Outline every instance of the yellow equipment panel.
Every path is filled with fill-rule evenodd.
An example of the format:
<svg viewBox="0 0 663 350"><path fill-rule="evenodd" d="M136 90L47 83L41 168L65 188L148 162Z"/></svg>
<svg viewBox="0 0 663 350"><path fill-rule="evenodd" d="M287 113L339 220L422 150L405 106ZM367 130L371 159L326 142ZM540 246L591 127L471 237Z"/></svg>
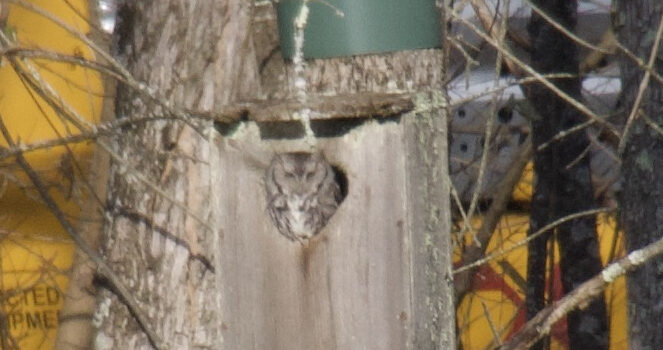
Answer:
<svg viewBox="0 0 663 350"><path fill-rule="evenodd" d="M88 0L31 0L22 5L1 2L3 32L10 38L17 59L14 67L8 56L0 57L0 117L9 130L14 143L29 146L68 137L83 132L78 126L87 127L100 121L103 90L101 75L97 72L72 63L45 57L45 53L55 53L61 57L94 59L94 54L77 36L64 29L57 21L64 23L72 30L86 37L91 31L86 17L88 13ZM1 339L0 348L17 349L52 349L59 321L58 312L62 306L75 247L55 218L43 204L35 188L12 157L0 159L0 312L6 316L6 324L0 331ZM85 199L81 178L81 174L88 174L88 165L93 149L93 142L77 142L23 153L31 167L37 171L48 190L72 224L76 225L81 205ZM40 83L51 96L51 104L31 86L31 81ZM76 122L67 121L57 109L70 111ZM0 136L0 146L6 149L8 142ZM21 58L21 52L30 52L33 56ZM58 107L52 108L53 100Z"/></svg>

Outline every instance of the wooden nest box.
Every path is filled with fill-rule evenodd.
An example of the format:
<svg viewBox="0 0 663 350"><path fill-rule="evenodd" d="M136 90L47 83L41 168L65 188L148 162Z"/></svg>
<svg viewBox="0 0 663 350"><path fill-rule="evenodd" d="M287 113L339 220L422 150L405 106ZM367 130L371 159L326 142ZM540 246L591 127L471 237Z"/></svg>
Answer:
<svg viewBox="0 0 663 350"><path fill-rule="evenodd" d="M233 113L243 120L221 126L224 136L219 138L218 204L221 212L220 270L224 346L228 349L411 349L453 348L453 339L442 335L454 326L449 238L449 207L445 113L436 100L442 79L440 50L420 50L377 55L309 61L305 71L309 90L305 101L295 97L294 74L291 66L280 61L277 76L263 78L266 100L237 106ZM344 199L325 227L311 239L293 241L280 234L268 214L265 185L266 168L275 154L294 151L319 152L344 176ZM305 127L296 117L297 111L309 109L314 140L304 137ZM270 88L268 81L279 82Z"/></svg>

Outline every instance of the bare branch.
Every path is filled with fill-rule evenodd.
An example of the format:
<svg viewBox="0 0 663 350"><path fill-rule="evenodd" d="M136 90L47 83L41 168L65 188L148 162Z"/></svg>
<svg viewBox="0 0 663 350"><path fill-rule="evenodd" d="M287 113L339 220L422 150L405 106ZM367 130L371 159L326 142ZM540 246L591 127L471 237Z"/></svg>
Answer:
<svg viewBox="0 0 663 350"><path fill-rule="evenodd" d="M42 59L46 59L54 61L68 63L95 70L112 77L120 81L125 82L123 76L104 64L78 56L64 54L52 51L14 46L0 50L0 55L13 56L19 56L23 58Z"/></svg>
<svg viewBox="0 0 663 350"><path fill-rule="evenodd" d="M76 134L43 141L39 141L28 144L24 144L18 143L8 148L0 149L0 161L20 154L28 153L34 151L76 143L94 140L100 137L111 135L117 132L119 128L146 122L162 120L174 120L174 117L167 117L150 115L148 116L135 116L112 120L107 122L102 122L95 127L88 131L84 131Z"/></svg>
<svg viewBox="0 0 663 350"><path fill-rule="evenodd" d="M58 116L70 122L81 131L95 130L95 126L80 114L64 100L60 96L51 85L46 82L35 68L28 62L20 62L13 56L7 57L15 72L25 81L56 111ZM178 201L172 196L164 191L155 183L145 176L119 156L107 143L98 140L97 144L111 156L114 160L126 166L127 170L133 174L137 180L144 184L157 194L166 199L181 209L187 214L206 228L212 230L207 222L194 213L184 204ZM179 120L184 119L190 126L191 120L185 113L175 110L168 105L167 110L173 112L170 114ZM1 30L0 32L0 42L5 48L12 47L12 43Z"/></svg>
<svg viewBox="0 0 663 350"><path fill-rule="evenodd" d="M644 93L648 86L651 76L650 72L653 68L654 63L657 57L659 48L661 43L661 39L663 36L663 16L660 21L647 64L648 69L646 70L638 88L637 94L634 101L629 115L626 122L618 148L618 155L622 155L625 147L632 124L637 116L640 105L644 96Z"/></svg>
<svg viewBox="0 0 663 350"><path fill-rule="evenodd" d="M552 18L546 12L542 10L537 6L529 0L526 0L526 2L532 9L535 12L551 25L553 27L573 41L581 46L583 46L592 50L606 54L613 53L609 50L606 50L599 46L594 45L579 37Z"/></svg>
<svg viewBox="0 0 663 350"><path fill-rule="evenodd" d="M657 241L630 253L625 257L616 262L609 265L599 274L582 284L557 302L541 311L524 326L509 342L499 349L504 350L527 349L550 332L553 325L570 312L589 304L593 299L601 295L607 286L613 282L619 277L638 268L655 257L663 254L663 237Z"/></svg>
<svg viewBox="0 0 663 350"><path fill-rule="evenodd" d="M616 39L615 43L616 47L627 57L632 60L637 64L639 68L644 70L647 72L656 80L661 84L663 84L663 77L655 70L653 66L648 66L645 62L624 46L618 41Z"/></svg>
<svg viewBox="0 0 663 350"><path fill-rule="evenodd" d="M148 319L139 306L138 302L131 293L104 260L99 253L90 248L66 217L65 213L59 207L48 191L37 173L25 159L22 154L16 154L16 160L35 187L41 198L49 209L72 239L83 252L88 255L97 267L99 274L108 281L118 294L118 296L127 307L145 333L152 345L157 349L164 349L166 348L158 335L154 332ZM2 116L0 116L0 131L9 146L15 146L15 143L6 127Z"/></svg>
<svg viewBox="0 0 663 350"><path fill-rule="evenodd" d="M553 229L563 223L583 217L588 216L592 216L601 213L610 212L615 210L615 208L607 207L579 212L563 217L545 226L521 241L506 249L500 248L495 252L490 254L484 258L467 265L458 268L453 271L454 275L458 274L469 269L483 265L497 258L505 255L528 244L531 241L543 234Z"/></svg>
<svg viewBox="0 0 663 350"><path fill-rule="evenodd" d="M471 262L477 262L479 258L485 255L485 249L503 214L506 210L507 204L511 197L514 187L518 182L527 163L531 158L532 152L531 137L528 137L512 165L498 186L492 202L487 212L484 214L482 224L475 237L479 244L469 246L463 253L461 257L461 261L462 267L454 271L454 280L456 296L456 300L459 300L469 288L471 283L471 278L480 264L467 268L464 266L471 266Z"/></svg>
<svg viewBox="0 0 663 350"><path fill-rule="evenodd" d="M490 146L491 138L493 130L494 118L491 116L494 115L497 108L498 98L498 94L493 94L491 101L490 114L485 123L483 151L481 156L475 190L471 199L467 215L471 219L473 217L483 184ZM500 22L495 31L491 32L491 35L496 36L500 42L504 42L504 38L506 34L506 16L502 16ZM498 51L495 73L494 87L498 87L501 68L501 64L503 60L503 55L501 51ZM506 6L508 12L508 0L507 1ZM470 229L470 227L466 227L466 229Z"/></svg>
<svg viewBox="0 0 663 350"><path fill-rule="evenodd" d="M534 77L539 82L557 94L561 98L583 114L600 125L605 126L607 130L614 134L615 136L619 136L619 134L615 127L597 115L586 106L579 101L569 95L553 84L551 82L515 56L507 49L503 47L500 43L493 39L478 28L468 20L465 19L452 9L449 14L464 23L474 32L496 49L504 54L505 58L513 61L516 65L524 70L528 74Z"/></svg>

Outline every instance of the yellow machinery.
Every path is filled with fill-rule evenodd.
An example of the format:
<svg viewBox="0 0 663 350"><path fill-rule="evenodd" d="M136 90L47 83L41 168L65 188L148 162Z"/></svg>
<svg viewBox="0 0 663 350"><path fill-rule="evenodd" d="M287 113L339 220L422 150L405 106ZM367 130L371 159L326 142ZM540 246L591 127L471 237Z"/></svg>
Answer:
<svg viewBox="0 0 663 350"><path fill-rule="evenodd" d="M40 80L51 87L62 105L73 110L88 123L97 123L100 117L103 89L100 75L94 71L68 62L58 62L51 58L35 58L48 51L64 56L92 59L92 53L84 43L55 23L54 19L61 21L85 36L91 31L86 19L88 2L84 0L33 0L23 5L0 2L4 35L11 41L20 70L29 74L21 78L6 56L0 62L0 114L15 143L30 145L73 135L80 132L72 123L64 121L35 90L29 87L28 79ZM52 349L58 323L58 314L66 288L68 272L71 267L74 247L59 223L41 202L35 188L16 163L13 157L3 158L0 167L0 282L1 312L7 315L6 329L10 334L2 342L9 348L32 349ZM25 153L26 159L42 178L51 194L72 222L76 222L82 198L78 174L86 171L92 151L92 143L78 142L64 146L50 147ZM19 59L21 50L30 54L31 58ZM8 144L4 138L0 138L0 145L5 148Z"/></svg>

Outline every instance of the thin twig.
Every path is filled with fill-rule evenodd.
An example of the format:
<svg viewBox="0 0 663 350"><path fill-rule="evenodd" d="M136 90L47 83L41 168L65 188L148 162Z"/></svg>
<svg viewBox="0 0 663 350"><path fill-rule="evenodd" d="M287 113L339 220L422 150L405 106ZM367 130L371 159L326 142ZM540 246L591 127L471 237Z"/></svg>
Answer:
<svg viewBox="0 0 663 350"><path fill-rule="evenodd" d="M483 185L490 146L493 129L495 113L497 109L498 98L498 94L493 94L491 100L490 113L486 121L485 125L483 149L482 155L480 160L478 174L473 195L470 204L468 211L468 216L471 220L475 211ZM504 30L507 17L502 15L502 20L496 29L496 33L491 32L491 35L495 35L500 42L504 42L506 31ZM494 82L494 87L498 87L501 70L501 64L504 58L502 51L498 51L496 61L495 77ZM469 226L461 231L461 236L467 230L471 228ZM508 0L507 1L505 11L508 11ZM500 12L496 8L496 14Z"/></svg>
<svg viewBox="0 0 663 350"><path fill-rule="evenodd" d="M555 323L572 311L590 303L594 299L602 294L608 285L614 282L617 278L635 270L655 257L663 254L663 237L657 241L630 253L625 257L609 265L598 274L582 284L558 301L542 310L523 327L509 342L498 349L503 350L528 349L541 338L548 334Z"/></svg>
<svg viewBox="0 0 663 350"><path fill-rule="evenodd" d="M660 135L663 136L663 129L653 121L646 115L641 111L640 112L640 117L642 117L644 119L648 126L649 126L654 130Z"/></svg>
<svg viewBox="0 0 663 350"><path fill-rule="evenodd" d="M642 69L649 73L656 80L661 84L663 84L663 77L655 70L653 66L648 66L645 62L624 46L616 40L615 41L616 47L630 59L636 63L639 69Z"/></svg>
<svg viewBox="0 0 663 350"><path fill-rule="evenodd" d="M45 185L37 173L25 159L22 154L16 154L16 160L35 187L40 196L46 205L72 239L83 252L90 257L97 267L98 273L109 282L112 287L117 292L119 297L127 307L145 333L152 346L158 349L166 349L160 338L154 331L146 315L139 306L138 302L127 288L110 267L103 259L100 254L88 246L86 242L76 230L66 217L65 213L62 211L48 191ZM0 131L9 146L14 146L16 145L7 128L1 115L0 116Z"/></svg>
<svg viewBox="0 0 663 350"><path fill-rule="evenodd" d="M583 217L596 215L596 214L614 211L617 209L610 207L602 207L604 208L593 209L568 215L557 220L545 226L526 238L518 242L512 246L506 249L502 248L496 249L498 250L490 254L484 258L458 268L453 271L454 276L462 272L485 264L495 259L505 255L528 244L531 241L537 238L543 234L563 223Z"/></svg>
<svg viewBox="0 0 663 350"><path fill-rule="evenodd" d="M537 151L539 152L549 147L552 143L560 140L568 136L573 133L583 130L588 127L594 124L596 120L590 119L583 123L579 124L575 126L561 131L555 135L549 140L537 147Z"/></svg>
<svg viewBox="0 0 663 350"><path fill-rule="evenodd" d="M165 120L173 120L174 118L170 117L147 115L137 115L100 123L94 129L65 137L60 137L50 140L38 141L28 144L24 144L18 143L11 147L0 149L0 161L19 154L23 154L43 149L46 149L69 144L94 140L100 137L110 135L117 132L117 129L125 126L152 121Z"/></svg>
<svg viewBox="0 0 663 350"><path fill-rule="evenodd" d="M101 56L110 66L124 78L123 82L132 89L146 96L153 102L159 105L166 111L179 119L179 120L192 127L193 130L199 131L195 125L190 124L190 119L188 114L182 109L174 107L164 98L148 88L148 86L136 80L130 72L119 62L108 53L97 45L83 33L47 11L39 7L24 0L3 0L22 7L35 13L51 21L84 43L95 52Z"/></svg>
<svg viewBox="0 0 663 350"><path fill-rule="evenodd" d="M479 243L474 246L468 246L461 256L461 263L463 266L454 272L454 284L457 301L467 292L470 285L471 279L477 267L481 265L471 266L470 262L477 262L484 255L490 239L507 207L508 202L515 186L521 178L523 170L528 162L531 158L532 152L531 136L528 136L512 165L498 186L488 211L484 214L482 223L477 233L474 237Z"/></svg>
<svg viewBox="0 0 663 350"><path fill-rule="evenodd" d="M645 91L648 87L651 75L650 70L646 70L638 88L637 94L624 128L618 148L618 155L622 155L627 141L632 124L638 115L637 111L639 110ZM663 15L660 20L652 48L650 52L650 56L646 67L652 68L657 57L659 48L663 34Z"/></svg>
<svg viewBox="0 0 663 350"><path fill-rule="evenodd" d="M450 185L451 196L461 216L462 221L464 225L463 231L457 233L457 238L459 243L463 243L463 234L468 228L474 240L474 243L481 248L482 244L476 238L475 230L473 228L461 201L457 190L455 186L449 177L448 181ZM448 172L446 176L450 176Z"/></svg>
<svg viewBox="0 0 663 350"><path fill-rule="evenodd" d="M470 0L473 9L485 30L488 32L488 36L505 46L504 51L510 51L506 43L503 39L503 35L501 33L505 32L504 27L504 21L508 15L508 7L506 10L506 14L502 16L503 21L497 22L495 19L499 13L497 9L495 9L495 13L492 12L484 0ZM521 71L516 63L510 59L506 59L505 61L510 71L516 75L522 76Z"/></svg>
<svg viewBox="0 0 663 350"><path fill-rule="evenodd" d="M470 95L465 95L462 99L458 99L453 101L450 106L453 107L461 105L469 102L474 101L482 97L490 95L497 92L501 92L513 86L520 86L528 84L537 82L538 80L534 77L522 77L505 84L506 85L495 86ZM565 73L552 73L550 74L542 74L541 76L547 79L556 79L573 78L576 76L571 74Z"/></svg>
<svg viewBox="0 0 663 350"><path fill-rule="evenodd" d="M490 311L487 306L483 300L480 301L484 313L484 317L487 321L489 325L491 332L493 336L493 340L498 346L502 345L502 343L500 335L495 324L492 319L490 312Z"/></svg>
<svg viewBox="0 0 663 350"><path fill-rule="evenodd" d="M36 69L28 62L19 63L16 57L8 56L7 58L15 72L25 81L56 111L58 116L70 122L77 128L82 131L95 130L95 126L80 114L63 99L60 96L50 84L44 80ZM208 230L213 231L206 221L193 212L185 205L163 190L159 186L137 170L113 150L111 146L98 139L97 144L111 156L117 162L124 165L135 177L138 180L160 196L164 198L182 210L189 216L198 222ZM0 41L4 47L9 47L13 46L11 42L1 30L0 33ZM182 115L168 114L175 116L179 120ZM23 69L24 65L28 72ZM191 123L190 119L187 124Z"/></svg>
<svg viewBox="0 0 663 350"><path fill-rule="evenodd" d="M68 63L91 69L112 77L122 82L126 82L122 75L121 75L109 67L95 61L87 59L83 57L69 55L52 51L46 50L14 46L0 50L0 55L7 56L19 56L23 58L40 59L47 59L53 61Z"/></svg>
<svg viewBox="0 0 663 350"><path fill-rule="evenodd" d="M595 51L605 54L609 54L613 53L608 50L603 49L602 47L596 46L579 37L571 31L566 28L529 0L526 0L526 2L531 8L534 11L553 27L573 41L580 45Z"/></svg>
<svg viewBox="0 0 663 350"><path fill-rule="evenodd" d="M528 65L519 59L502 46L499 42L497 42L478 28L472 23L458 14L458 13L452 10L451 15L468 26L470 29L496 49L502 52L506 58L514 62L527 73L535 78L539 82L555 93L561 98L583 114L601 125L606 127L607 130L616 136L620 136L615 127L604 120L579 101L569 95L533 69Z"/></svg>

